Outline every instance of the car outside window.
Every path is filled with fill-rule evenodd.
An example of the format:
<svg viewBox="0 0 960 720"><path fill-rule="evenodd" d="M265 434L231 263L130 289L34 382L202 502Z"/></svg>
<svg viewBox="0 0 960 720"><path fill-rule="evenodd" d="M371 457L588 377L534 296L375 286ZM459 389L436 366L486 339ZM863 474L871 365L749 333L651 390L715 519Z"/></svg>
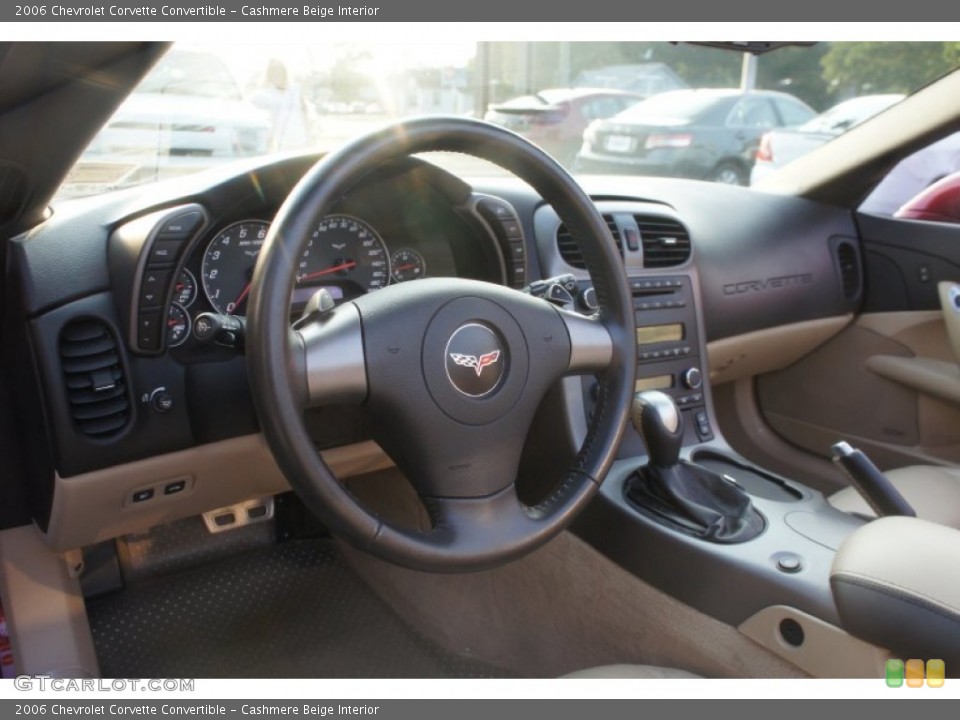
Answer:
<svg viewBox="0 0 960 720"><path fill-rule="evenodd" d="M773 107L766 98L746 97L738 102L728 116L726 125L736 127L765 128L776 127L779 123Z"/></svg>
<svg viewBox="0 0 960 720"><path fill-rule="evenodd" d="M776 106L782 120L782 124L786 126L795 126L809 121L813 115L810 108L786 97L776 97L773 101Z"/></svg>
<svg viewBox="0 0 960 720"><path fill-rule="evenodd" d="M633 106L624 111L619 117L627 121L641 121L648 117L668 117L693 118L710 109L716 102L715 95L702 95L681 90L655 96Z"/></svg>
<svg viewBox="0 0 960 720"><path fill-rule="evenodd" d="M624 104L619 98L611 97L603 97L585 103L581 108L581 112L585 118L592 120L594 119L611 117L619 112L624 108Z"/></svg>

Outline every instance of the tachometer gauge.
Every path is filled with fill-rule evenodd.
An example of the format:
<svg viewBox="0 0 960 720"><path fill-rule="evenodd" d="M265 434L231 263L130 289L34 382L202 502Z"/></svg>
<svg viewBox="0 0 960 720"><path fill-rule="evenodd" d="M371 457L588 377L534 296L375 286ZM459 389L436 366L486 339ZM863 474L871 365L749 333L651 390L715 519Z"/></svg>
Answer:
<svg viewBox="0 0 960 720"><path fill-rule="evenodd" d="M422 255L415 250L407 248L401 248L393 253L391 257L392 278L396 283L419 279L425 276L426 268L426 263Z"/></svg>
<svg viewBox="0 0 960 720"><path fill-rule="evenodd" d="M174 288L173 301L183 307L188 308L193 302L196 296L197 288L195 279L193 275L189 270L183 269L180 274Z"/></svg>
<svg viewBox="0 0 960 720"><path fill-rule="evenodd" d="M166 324L166 341L168 347L176 347L183 343L190 334L191 326L191 320L189 314L180 304L173 302L170 306L167 317Z"/></svg>
<svg viewBox="0 0 960 720"><path fill-rule="evenodd" d="M323 218L314 231L301 257L297 270L297 283L298 287L323 286L332 286L340 289L344 297L352 297L387 286L390 278L390 262L384 242L375 230L366 222L347 215L331 215Z"/></svg>
<svg viewBox="0 0 960 720"><path fill-rule="evenodd" d="M264 221L248 220L235 223L222 230L208 245L203 257L201 272L204 291L211 305L221 314L244 314L255 264L270 225Z"/></svg>

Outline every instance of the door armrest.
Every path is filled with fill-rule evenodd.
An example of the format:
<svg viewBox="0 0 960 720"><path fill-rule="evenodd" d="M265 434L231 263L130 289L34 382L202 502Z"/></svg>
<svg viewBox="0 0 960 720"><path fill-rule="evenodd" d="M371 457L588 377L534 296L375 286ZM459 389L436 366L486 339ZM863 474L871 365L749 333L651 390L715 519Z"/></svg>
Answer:
<svg viewBox="0 0 960 720"><path fill-rule="evenodd" d="M908 388L960 406L960 367L955 363L928 358L916 357L903 357L887 355L877 355L866 359L866 366L873 372Z"/></svg>

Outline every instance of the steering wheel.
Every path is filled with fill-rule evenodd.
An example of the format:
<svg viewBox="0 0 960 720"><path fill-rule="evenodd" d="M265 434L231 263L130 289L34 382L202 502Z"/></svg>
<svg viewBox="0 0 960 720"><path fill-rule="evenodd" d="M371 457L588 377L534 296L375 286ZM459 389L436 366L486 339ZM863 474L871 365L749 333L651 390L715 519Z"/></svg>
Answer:
<svg viewBox="0 0 960 720"><path fill-rule="evenodd" d="M360 549L397 564L421 570L456 572L495 566L533 550L560 532L591 499L612 463L623 433L633 391L636 359L632 302L622 265L606 225L588 196L553 159L518 135L484 122L458 118L426 118L396 124L357 140L320 160L299 182L280 209L261 250L253 278L247 329L248 364L253 397L267 443L294 490L333 532ZM459 151L494 162L528 183L554 208L581 241L582 254L593 281L600 310L592 319L560 309L539 298L497 285L461 279L427 279L392 285L290 326L289 313L295 265L317 223L349 189L374 168L410 155L430 151ZM429 513L433 527L424 533L391 525L364 508L331 472L315 448L302 419L307 408L330 403L361 403L370 415L374 438L410 480ZM515 484L523 445L538 405L549 387L564 375L594 373L600 379L598 398L584 442L574 462L548 498L533 508L519 502Z"/></svg>

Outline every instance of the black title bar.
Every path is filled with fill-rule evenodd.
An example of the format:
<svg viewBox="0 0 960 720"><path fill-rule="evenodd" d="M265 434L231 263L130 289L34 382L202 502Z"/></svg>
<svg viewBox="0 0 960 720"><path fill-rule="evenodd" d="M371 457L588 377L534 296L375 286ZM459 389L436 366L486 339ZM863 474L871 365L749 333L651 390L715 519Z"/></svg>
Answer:
<svg viewBox="0 0 960 720"><path fill-rule="evenodd" d="M842 6L828 0L808 0L803 3L773 3L768 0L731 0L721 3L704 0L682 0L666 3L595 0L588 2L566 2L518 3L513 0L378 0L331 2L276 0L218 0L214 2L183 0L106 0L63 0L56 2L28 1L0 7L0 22L401 22L630 22L742 22L738 28L742 36L754 35L749 23L804 22L816 17L829 18L831 23L846 21L863 23L864 7L853 4ZM868 13L870 22L949 21L950 4L932 0L915 0L909 4L909 14L902 4L872 4Z"/></svg>

